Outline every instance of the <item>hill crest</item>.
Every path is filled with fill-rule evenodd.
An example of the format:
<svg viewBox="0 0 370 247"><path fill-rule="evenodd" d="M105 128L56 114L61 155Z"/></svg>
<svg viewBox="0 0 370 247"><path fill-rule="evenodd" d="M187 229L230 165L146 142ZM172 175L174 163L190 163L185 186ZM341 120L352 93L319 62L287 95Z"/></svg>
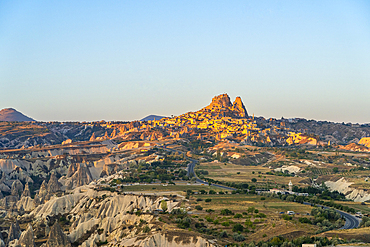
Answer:
<svg viewBox="0 0 370 247"><path fill-rule="evenodd" d="M151 115L149 115L145 117L140 120L141 121L148 121L159 120L163 118L165 118L165 116Z"/></svg>
<svg viewBox="0 0 370 247"><path fill-rule="evenodd" d="M16 121L20 122L27 121L35 121L35 120L29 117L28 117L22 113L13 108L5 108L0 111L0 121Z"/></svg>

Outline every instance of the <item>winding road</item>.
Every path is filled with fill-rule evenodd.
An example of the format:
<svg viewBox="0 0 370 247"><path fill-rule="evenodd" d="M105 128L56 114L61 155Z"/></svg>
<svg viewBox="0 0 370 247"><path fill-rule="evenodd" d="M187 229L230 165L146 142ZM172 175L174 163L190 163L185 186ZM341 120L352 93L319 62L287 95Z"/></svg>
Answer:
<svg viewBox="0 0 370 247"><path fill-rule="evenodd" d="M195 165L198 161L194 159L188 158L191 162L188 166L188 175L192 174L196 179L196 182L201 183L207 185L209 185L209 183L200 179L196 174L194 170ZM221 185L215 184L211 184L212 186L224 189L232 190L236 190L237 189Z"/></svg>
<svg viewBox="0 0 370 247"><path fill-rule="evenodd" d="M206 185L209 185L209 183L200 179L196 174L194 170L195 166L198 161L198 160L190 158L186 156L185 157L192 163L188 164L187 171L187 175L189 178L191 173L196 179L196 182L199 183ZM221 185L215 184L211 184L212 186L224 189L232 190L236 190L237 189ZM169 148L166 146L165 146L161 148L171 152L175 152L184 153L184 152L177 150Z"/></svg>
<svg viewBox="0 0 370 247"><path fill-rule="evenodd" d="M335 209L341 216L345 218L346 221L344 226L341 228L339 229L353 229L358 227L360 223L360 220L356 217L348 213ZM321 208L329 209L330 207L319 205L316 204L316 206L323 207ZM307 202L303 202L303 204L313 206L313 204Z"/></svg>
<svg viewBox="0 0 370 247"><path fill-rule="evenodd" d="M360 223L360 220L354 216L348 213L335 209L341 216L345 218L346 221L344 226L339 229L353 229L358 227ZM196 182L207 185L209 185L208 182L201 180L196 174L194 170L195 166L198 161L198 160L187 157L186 158L192 162L187 166L188 177L191 173L196 179ZM213 186L224 189L232 190L236 190L237 189L221 185L215 184L210 184ZM163 149L173 152L177 152L184 153L184 152L177 150L168 148L164 145ZM303 202L303 204L313 206L312 204L307 202ZM325 206L315 204L318 206L328 209L330 208Z"/></svg>

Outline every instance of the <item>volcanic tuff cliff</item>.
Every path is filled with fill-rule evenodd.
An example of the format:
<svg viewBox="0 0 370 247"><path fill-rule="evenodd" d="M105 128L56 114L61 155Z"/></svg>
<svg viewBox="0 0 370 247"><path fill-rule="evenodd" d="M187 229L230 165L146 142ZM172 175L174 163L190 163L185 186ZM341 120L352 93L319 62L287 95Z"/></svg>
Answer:
<svg viewBox="0 0 370 247"><path fill-rule="evenodd" d="M17 216L22 224L28 221L28 227L22 232L17 221L11 223L6 240L7 246L35 246L35 240L44 242L43 247L54 246L96 246L103 242L108 246L140 246L151 247L158 246L181 247L210 247L215 246L197 234L178 231L172 232L163 229L163 225L153 213L161 208L164 200L166 203L168 212L179 208L182 203L181 199L170 199L166 197L156 196L129 195L99 189L94 185L79 187L59 196L53 196L45 203L25 213L18 212ZM142 232L140 227L146 227L150 231ZM7 211L7 216L11 217L11 211ZM0 241L0 247L5 244ZM60 226L57 219L61 219Z"/></svg>

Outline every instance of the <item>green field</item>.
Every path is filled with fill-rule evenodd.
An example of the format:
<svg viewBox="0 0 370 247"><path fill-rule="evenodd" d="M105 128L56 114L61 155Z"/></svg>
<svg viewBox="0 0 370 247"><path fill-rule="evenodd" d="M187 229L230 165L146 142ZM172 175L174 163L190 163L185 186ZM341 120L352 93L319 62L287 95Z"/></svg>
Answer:
<svg viewBox="0 0 370 247"><path fill-rule="evenodd" d="M215 227L221 231L226 230L230 236L233 234L232 229L234 224L239 223L248 228L244 222L253 222L253 227L249 226L247 233L243 233L249 241L258 241L262 240L266 241L270 238L277 235L284 235L289 238L306 235L310 235L317 231L318 227L313 225L305 224L300 223L298 219L302 217L312 218L312 216L305 215L311 212L312 207L299 203L283 201L277 198L273 198L255 195L235 194L219 195L191 195L190 200L192 207L200 206L204 209L200 210L194 209L193 218L197 221L207 224L209 228ZM300 214L295 214L291 220L284 220L281 213L287 211L293 211ZM227 209L232 211L234 215L221 215L222 209ZM257 215L260 213L267 215L261 218ZM234 218L235 214L240 214L242 217ZM211 202L205 202L205 199L211 199ZM205 212L210 209L214 210L214 212ZM231 225L224 225L225 222L229 222ZM253 208L253 212L249 211L248 208ZM254 210L258 210L257 214Z"/></svg>
<svg viewBox="0 0 370 247"><path fill-rule="evenodd" d="M219 191L222 189L213 186L201 185L185 185L187 184L181 185L169 185L165 186L156 184L150 184L148 185L142 185L124 186L123 189L124 192L136 192L140 191L145 192L167 192L165 191L171 192L169 191L178 192L183 192L189 190L195 191L204 190L208 191L211 190Z"/></svg>
<svg viewBox="0 0 370 247"><path fill-rule="evenodd" d="M229 163L226 164L216 165L212 162L208 163L204 163L196 166L196 170L205 170L210 173L204 177L209 178L221 181L230 182L245 183L252 184L251 180L254 178L257 179L257 187L266 184L275 185L273 184L282 185L287 185L291 180L293 184L298 185L303 178L301 177L288 177L265 174L271 171L268 167L258 166L249 166L237 165Z"/></svg>
<svg viewBox="0 0 370 247"><path fill-rule="evenodd" d="M272 214L276 214L276 212L289 211L293 211L301 213L309 213L313 207L306 205L293 202L282 201L282 200L275 198L265 197L264 196L265 200L261 200L262 196L255 195L235 194L227 194L223 195L194 195L194 197L203 199L203 200L208 198L212 200L209 204L203 201L199 203L206 208L214 209L218 210L219 209L227 208L238 211L245 211L249 207L254 207L261 210L266 211Z"/></svg>

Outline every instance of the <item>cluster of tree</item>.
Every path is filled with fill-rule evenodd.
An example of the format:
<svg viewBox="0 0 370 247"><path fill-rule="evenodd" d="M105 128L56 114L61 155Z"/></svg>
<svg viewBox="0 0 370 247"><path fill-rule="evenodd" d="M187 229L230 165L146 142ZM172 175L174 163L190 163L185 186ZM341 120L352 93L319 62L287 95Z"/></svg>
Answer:
<svg viewBox="0 0 370 247"><path fill-rule="evenodd" d="M208 148L214 146L214 143L210 142L205 142L201 140L192 140L188 143L184 143L181 145L183 145L189 149L196 150L202 150L206 148Z"/></svg>
<svg viewBox="0 0 370 247"><path fill-rule="evenodd" d="M189 217L188 217L186 212L179 210L174 210L170 213L176 216L175 220L174 221L180 229L194 229L199 232L204 234L213 235L217 235L217 233L215 229L208 228L203 222L195 222Z"/></svg>
<svg viewBox="0 0 370 247"><path fill-rule="evenodd" d="M286 155L286 157L296 158L298 159L302 159L307 158L307 154L309 154L303 149L299 149L297 150L291 150L287 151L285 155Z"/></svg>
<svg viewBox="0 0 370 247"><path fill-rule="evenodd" d="M293 186L293 190L294 192L303 193L307 193L311 195L317 195L317 197L322 199L329 200L346 200L345 195L342 193L337 192L339 191L332 191L334 192L329 191L326 187L322 188L308 187L304 187L300 188L297 186Z"/></svg>
<svg viewBox="0 0 370 247"><path fill-rule="evenodd" d="M197 176L201 179L205 179L204 175L208 175L210 173L208 171L204 170L199 170L195 171Z"/></svg>
<svg viewBox="0 0 370 247"><path fill-rule="evenodd" d="M357 211L353 208L351 208L347 206L344 206L333 201L325 201L321 200L316 196L299 196L291 194L289 195L279 194L264 193L263 196L270 197L276 197L287 201L300 203L307 202L311 203L314 205L316 204L334 208L339 210L348 212L353 214Z"/></svg>
<svg viewBox="0 0 370 247"><path fill-rule="evenodd" d="M258 244L253 243L253 246L264 247L272 246L285 247L298 247L303 245L301 244L316 244L317 247L332 245L336 245L339 244L344 243L344 241L337 238L333 238L329 240L327 237L314 237L304 236L291 240L285 238L281 236L275 236L268 241L266 242L261 241L257 243ZM247 245L251 247L251 244Z"/></svg>
<svg viewBox="0 0 370 247"><path fill-rule="evenodd" d="M234 188L241 190L245 190L249 189L250 192L252 190L255 191L255 187L254 185L250 186L246 183L242 183L230 182L216 180L209 178L207 178L206 181L210 183L219 184Z"/></svg>
<svg viewBox="0 0 370 247"><path fill-rule="evenodd" d="M124 183L133 183L140 182L151 183L157 180L161 181L163 183L170 182L173 180L189 180L189 178L186 171L181 169L176 170L172 171L172 172L165 169L159 167L155 168L153 166L153 169L147 170L144 172L140 169L137 170L137 172L133 172L132 171L131 176L127 176L126 178L116 179L112 181L112 185L114 185Z"/></svg>
<svg viewBox="0 0 370 247"><path fill-rule="evenodd" d="M318 200L314 203L319 204L326 206L335 208L339 210L348 212L353 214L357 212L356 211L354 208L349 208L351 207L340 205L342 204L335 203L332 201L326 201L326 202L324 201Z"/></svg>
<svg viewBox="0 0 370 247"><path fill-rule="evenodd" d="M180 217L176 218L175 222L176 222L178 227L184 229L189 228L191 224L192 220L191 222L191 218L187 217L183 217L179 216Z"/></svg>
<svg viewBox="0 0 370 247"><path fill-rule="evenodd" d="M268 242L261 241L257 243L253 242L253 241L249 243L242 243L240 244L234 243L229 246L251 247L267 247L271 246L282 247L299 247L303 245L301 244L316 244L317 247L328 246L333 246L344 243L346 242L342 240L335 237L329 240L327 237L311 237L305 236L297 238L292 240L286 239L284 237L280 236L276 236L267 241ZM233 236L234 240L238 242L243 241L246 239L235 237L238 234L234 234ZM220 233L220 237L223 238L228 237L226 231Z"/></svg>
<svg viewBox="0 0 370 247"><path fill-rule="evenodd" d="M166 169L170 169L179 168L187 165L184 164L186 163L175 163L171 161L174 159L168 158L167 157L162 161L157 161L150 163L152 164L146 164L144 168L148 170L157 168Z"/></svg>
<svg viewBox="0 0 370 247"><path fill-rule="evenodd" d="M240 243L242 244L234 243L229 246L252 247L267 247L271 246L282 247L299 247L303 244L316 244L317 247L328 246L333 246L347 242L336 237L329 239L326 237L315 237L303 236L292 240L285 238L282 236L276 236L271 238L267 241L262 241L262 240L257 243L253 242L247 243ZM245 241L246 238L239 231L233 234L234 241L239 242ZM218 234L220 238L228 238L229 236L225 230Z"/></svg>
<svg viewBox="0 0 370 247"><path fill-rule="evenodd" d="M319 207L314 207L311 211L311 215L315 217L314 218L312 222L312 224L316 225L323 228L318 233L330 230L341 227L343 225L343 221L341 215L333 209L323 209Z"/></svg>
<svg viewBox="0 0 370 247"><path fill-rule="evenodd" d="M340 228L343 224L343 220L339 213L335 211L335 210L331 208L327 209L324 209L320 207L314 207L311 211L311 215L315 218L312 220L310 219L305 217L299 218L299 222L309 224L316 225L320 227L322 227L322 229L318 231L318 233L331 230L335 228ZM285 220L292 220L293 217L289 215L284 215L281 217Z"/></svg>
<svg viewBox="0 0 370 247"><path fill-rule="evenodd" d="M293 186L293 192L303 193L307 193L311 195L316 195L319 199L328 200L347 200L344 194L337 191L329 191L326 187L322 188L308 187L303 187ZM229 182L221 181L209 178L206 178L207 182L211 183L224 185L233 188L238 189L234 192L240 194L244 193L255 194L256 187L253 185L249 186L247 183L243 183ZM355 213L354 209L350 209L348 206L344 206L337 204L329 203L334 206L326 205L327 206L334 207L338 209L353 213ZM316 200L318 201L313 201L313 203L325 205L322 200ZM299 202L307 201L306 198L302 198L298 197ZM253 178L252 182L256 183L257 179ZM294 196L294 201L295 199L296 195L291 195ZM267 174L270 172L266 173Z"/></svg>
<svg viewBox="0 0 370 247"><path fill-rule="evenodd" d="M360 227L369 227L370 225L370 218L365 216L361 218L363 219L362 220L360 224Z"/></svg>
<svg viewBox="0 0 370 247"><path fill-rule="evenodd" d="M280 171L274 172L268 172L265 174L272 175L280 176L289 177L294 177L295 175L295 173L289 173L289 171L287 170L283 171L285 172Z"/></svg>

